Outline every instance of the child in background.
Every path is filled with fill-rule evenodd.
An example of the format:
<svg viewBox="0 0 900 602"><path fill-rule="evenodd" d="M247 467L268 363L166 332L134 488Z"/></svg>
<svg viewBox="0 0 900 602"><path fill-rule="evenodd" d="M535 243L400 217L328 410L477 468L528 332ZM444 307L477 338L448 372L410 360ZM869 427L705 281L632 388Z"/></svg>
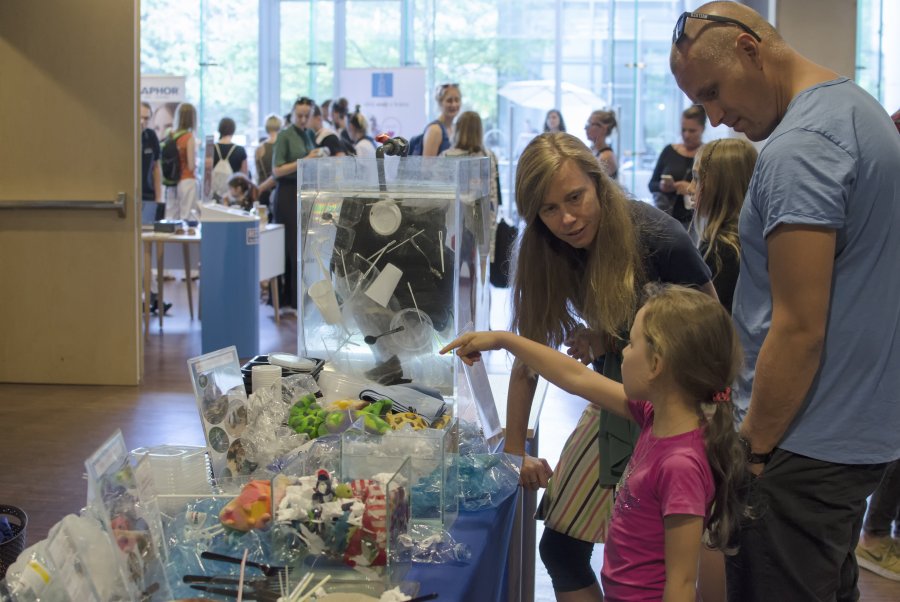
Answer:
<svg viewBox="0 0 900 602"><path fill-rule="evenodd" d="M734 428L729 386L737 374L741 361L740 343L727 313L717 301L695 290L677 286L667 286L656 291L636 315L622 364L623 385L608 379L554 349L507 332L480 332L464 334L442 349L442 354L453 349L470 366L484 350L506 349L554 385L635 422L642 428L638 443L619 485L605 548L601 578L607 601L656 600L695 602L701 541L713 549L726 549L743 510L738 494L745 473L744 456Z"/></svg>
<svg viewBox="0 0 900 602"><path fill-rule="evenodd" d="M222 199L222 203L229 206L237 206L246 211L251 211L258 198L258 187L245 175L239 172L228 181L228 194Z"/></svg>
<svg viewBox="0 0 900 602"><path fill-rule="evenodd" d="M713 275L713 283L720 301L727 310L731 313L733 296L740 268L740 247L738 224L740 214L758 154L754 146L744 139L731 138L716 140L702 147L695 157L689 190L694 202L694 226L699 234L699 250Z"/></svg>

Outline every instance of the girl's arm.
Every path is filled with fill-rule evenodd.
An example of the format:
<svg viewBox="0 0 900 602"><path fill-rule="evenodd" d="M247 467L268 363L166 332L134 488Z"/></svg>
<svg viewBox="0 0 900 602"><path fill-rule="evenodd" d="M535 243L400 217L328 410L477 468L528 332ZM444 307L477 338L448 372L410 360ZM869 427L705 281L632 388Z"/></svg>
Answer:
<svg viewBox="0 0 900 602"><path fill-rule="evenodd" d="M695 602L699 559L703 526L703 517L691 515L679 514L664 517L665 533L665 565L666 581L663 598L663 602Z"/></svg>
<svg viewBox="0 0 900 602"><path fill-rule="evenodd" d="M552 383L571 394L579 396L598 406L627 419L633 420L628 404L623 385L605 377L587 368L578 361L546 346L508 332L494 331L467 333L459 337L442 349L441 354L455 349L463 361L470 365L480 358L480 351L505 348L533 370Z"/></svg>
<svg viewBox="0 0 900 602"><path fill-rule="evenodd" d="M193 133L189 133L186 148L186 160L188 171L192 171L196 168L195 159L195 155L196 147L194 138Z"/></svg>

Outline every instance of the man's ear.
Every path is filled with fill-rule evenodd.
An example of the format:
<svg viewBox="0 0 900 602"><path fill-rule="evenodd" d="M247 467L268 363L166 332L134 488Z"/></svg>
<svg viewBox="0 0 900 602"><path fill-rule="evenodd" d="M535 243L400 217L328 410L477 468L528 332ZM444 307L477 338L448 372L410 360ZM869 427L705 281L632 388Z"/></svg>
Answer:
<svg viewBox="0 0 900 602"><path fill-rule="evenodd" d="M753 37L746 33L740 33L735 42L738 55L743 60L748 62L756 68L761 70L762 66L759 44Z"/></svg>

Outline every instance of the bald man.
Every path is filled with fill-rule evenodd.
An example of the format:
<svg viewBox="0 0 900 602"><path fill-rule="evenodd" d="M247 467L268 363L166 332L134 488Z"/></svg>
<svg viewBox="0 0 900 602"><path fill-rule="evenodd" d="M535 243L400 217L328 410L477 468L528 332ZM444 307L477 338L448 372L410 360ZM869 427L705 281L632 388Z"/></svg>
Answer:
<svg viewBox="0 0 900 602"><path fill-rule="evenodd" d="M759 476L750 484L750 517L742 524L739 553L727 561L729 601L858 600L858 569L854 555L868 495L877 487L886 463L900 457L900 207L900 140L884 108L851 81L801 56L758 14L743 5L714 1L680 17L673 33L670 66L679 86L693 102L703 105L713 126L723 123L755 141L768 140L759 157L740 217L741 271L735 295L733 316L745 350L746 364L735 390L742 421L740 428L749 470Z"/></svg>

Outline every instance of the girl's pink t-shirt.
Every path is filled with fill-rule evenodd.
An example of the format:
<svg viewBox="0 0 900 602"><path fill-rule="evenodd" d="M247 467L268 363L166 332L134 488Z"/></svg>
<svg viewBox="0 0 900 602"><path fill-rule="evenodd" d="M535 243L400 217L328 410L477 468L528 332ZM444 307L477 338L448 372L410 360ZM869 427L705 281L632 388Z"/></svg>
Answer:
<svg viewBox="0 0 900 602"><path fill-rule="evenodd" d="M664 517L672 515L693 515L708 518L715 491L713 475L706 456L703 431L699 429L671 437L656 438L652 433L654 411L650 401L629 401L630 411L642 429L634 452L617 489L615 504L604 551L604 559L601 576L604 593L608 602L662 600L665 583L665 540Z"/></svg>

